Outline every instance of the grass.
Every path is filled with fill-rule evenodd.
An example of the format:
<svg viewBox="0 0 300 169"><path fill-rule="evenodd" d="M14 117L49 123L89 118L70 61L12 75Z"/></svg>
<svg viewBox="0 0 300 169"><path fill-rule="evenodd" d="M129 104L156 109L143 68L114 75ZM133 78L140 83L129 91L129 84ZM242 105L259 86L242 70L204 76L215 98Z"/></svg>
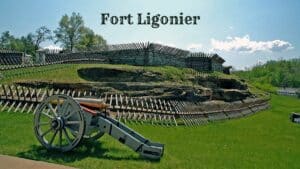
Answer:
<svg viewBox="0 0 300 169"><path fill-rule="evenodd" d="M148 71L160 73L165 80L166 78L166 83L172 83L176 82L177 83L191 85L194 77L196 76L193 73L192 69L186 68L178 68L170 66L144 66L146 67L140 66L122 65L100 64L61 64L57 65L50 65L41 67L27 68L18 69L12 70L0 71L0 76L1 74L5 77L1 81L2 85L4 83L9 84L18 81L18 82L27 81L49 81L56 82L73 83L88 82L78 76L77 70L83 68L99 68L116 69L130 71L134 71L138 70L143 71ZM213 72L215 73L203 73L203 76L211 76L223 78L238 78L235 76L225 75L221 73Z"/></svg>
<svg viewBox="0 0 300 169"><path fill-rule="evenodd" d="M0 154L6 154L26 158L51 162L87 169L100 168L176 168L180 169L184 168L211 169L234 169L247 168L251 169L256 168L261 169L265 168L288 169L299 168L300 164L300 150L299 146L300 134L300 125L289 122L290 113L296 111L300 112L300 99L282 96L272 95L271 104L271 108L250 117L228 121L211 123L207 125L196 127L171 127L140 125L130 125L131 127L152 140L160 142L165 144L165 154L161 161L157 162L142 159L135 153L128 148L106 135L97 142L91 143L85 143L73 152L64 154L56 152L49 152L39 145L34 136L33 131L33 116L28 114L0 112Z"/></svg>

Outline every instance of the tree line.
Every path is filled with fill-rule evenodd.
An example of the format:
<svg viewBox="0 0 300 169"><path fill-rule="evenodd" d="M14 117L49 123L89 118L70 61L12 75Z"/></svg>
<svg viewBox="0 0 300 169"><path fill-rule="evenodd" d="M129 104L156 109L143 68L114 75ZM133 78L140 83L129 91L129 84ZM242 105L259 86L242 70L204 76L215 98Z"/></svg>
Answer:
<svg viewBox="0 0 300 169"><path fill-rule="evenodd" d="M92 30L84 25L84 21L81 15L78 13L72 12L71 16L63 15L59 22L58 28L52 31L45 26L42 26L35 31L34 33L30 33L25 36L17 37L13 36L9 31L6 31L1 34L0 41L0 48L4 48L22 52L24 52L33 56L34 56L37 50L41 48L41 43L49 40L54 42L56 44L60 44L64 51L70 52L79 51L87 51L102 50L106 48L107 46L106 40L100 35L97 34Z"/></svg>
<svg viewBox="0 0 300 169"><path fill-rule="evenodd" d="M239 75L239 76L252 82L256 82L264 84L270 84L277 87L289 87L300 88L300 59L294 59L290 60L270 61L269 60L266 64L254 66L251 70L247 71L241 71L235 73Z"/></svg>

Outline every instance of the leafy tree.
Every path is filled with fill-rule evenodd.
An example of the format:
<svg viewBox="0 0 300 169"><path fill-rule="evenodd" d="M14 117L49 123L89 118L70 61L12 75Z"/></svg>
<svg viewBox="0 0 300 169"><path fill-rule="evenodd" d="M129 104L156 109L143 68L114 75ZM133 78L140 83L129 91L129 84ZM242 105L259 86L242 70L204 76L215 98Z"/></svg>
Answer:
<svg viewBox="0 0 300 169"><path fill-rule="evenodd" d="M31 33L30 33L26 36L22 36L21 39L20 38L22 45L23 43L23 47L22 51L24 51L26 53L32 55L30 56L34 56L36 53L37 47L35 43L35 37L36 39L35 35L34 35Z"/></svg>
<svg viewBox="0 0 300 169"><path fill-rule="evenodd" d="M10 36L10 32L8 31L6 31L2 33L0 40L0 47L3 48L7 48L11 49L11 45L13 40L14 40L14 38L11 34Z"/></svg>
<svg viewBox="0 0 300 169"><path fill-rule="evenodd" d="M15 38L11 41L10 48L12 50L19 51L20 52L24 52L25 45L24 44L21 39Z"/></svg>
<svg viewBox="0 0 300 169"><path fill-rule="evenodd" d="M16 38L12 35L11 35L9 31L5 31L7 32L3 32L1 37L0 40L1 48L5 48L17 51L21 51L22 52L24 48L24 44L22 43L21 39Z"/></svg>
<svg viewBox="0 0 300 169"><path fill-rule="evenodd" d="M33 55L35 54L35 46L33 42L34 36L34 35L30 33L26 36L22 36L21 38L16 38L12 35L10 35L9 31L5 31L7 32L3 32L0 39L0 46L1 48L5 48L10 49L15 51L24 52L28 54Z"/></svg>
<svg viewBox="0 0 300 169"><path fill-rule="evenodd" d="M38 50L40 48L40 44L45 41L47 40L51 40L52 38L51 34L51 30L44 26L43 26L39 28L38 28L35 33L35 35L33 35L32 39L35 46L35 50Z"/></svg>
<svg viewBox="0 0 300 169"><path fill-rule="evenodd" d="M55 43L60 43L68 51L73 52L75 49L79 51L85 51L102 50L106 48L106 40L100 35L95 34L92 30L84 26L84 22L82 18L79 13L75 13L73 12L71 16L65 15L62 17L59 23L59 27L54 31L55 37ZM34 34L30 33L27 35L20 38L16 38L12 35L11 35L9 31L3 32L0 38L0 48L6 48L17 51L24 52L33 56L40 47L41 43L47 40L52 40L51 31L47 27L43 26L36 30Z"/></svg>
<svg viewBox="0 0 300 169"><path fill-rule="evenodd" d="M106 44L106 40L100 35L95 34L91 29L85 27L82 32L79 43L76 46L76 48L80 51L86 51L101 50L106 49L107 45Z"/></svg>
<svg viewBox="0 0 300 169"><path fill-rule="evenodd" d="M65 15L62 17L59 23L59 27L54 31L56 39L55 43L56 43L60 42L64 48L68 50L73 51L76 44L77 45L79 43L81 35L83 31L84 27L84 23L83 19L80 15L79 13L75 13L73 12L71 16Z"/></svg>

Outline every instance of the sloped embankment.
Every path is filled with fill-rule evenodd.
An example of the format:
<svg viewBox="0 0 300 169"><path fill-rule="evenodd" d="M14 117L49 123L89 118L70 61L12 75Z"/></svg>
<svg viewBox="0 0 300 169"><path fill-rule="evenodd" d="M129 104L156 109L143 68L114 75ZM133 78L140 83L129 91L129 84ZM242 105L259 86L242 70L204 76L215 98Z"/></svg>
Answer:
<svg viewBox="0 0 300 169"><path fill-rule="evenodd" d="M19 82L18 84L27 86L40 87L45 87L57 89L88 90L96 91L102 93L120 93L135 97L151 97L167 99L191 101L200 101L219 100L229 102L243 100L249 97L253 97L253 95L249 92L246 84L234 78L224 78L220 76L207 75L203 76L192 76L192 74L177 70L168 71L168 70L161 71L157 68L149 70L149 68L138 67L129 69L105 67L90 67L86 68L81 68L77 70L78 76L88 82L85 83L79 83L75 81L74 83L67 83L47 81L43 81ZM174 71L178 71L175 75Z"/></svg>
<svg viewBox="0 0 300 169"><path fill-rule="evenodd" d="M107 65L104 67L92 67L80 68L76 70L78 75L84 82L75 80L71 83L56 81L39 80L18 82L18 85L34 88L47 88L56 93L62 93L72 95L81 93L80 97L90 96L100 98L100 96L107 98L106 96L111 96L109 103L111 107L125 103L116 97L128 96L136 100L129 103L133 105L125 105L125 107L132 106L135 110L137 106L145 106L140 108L141 112L135 112L136 116L132 118L142 117L146 117L153 108L164 108L166 101L171 101L171 117L179 119L178 123L183 123L186 125L192 125L205 123L211 121L243 117L261 110L268 108L268 104L267 100L259 98L250 92L246 83L234 77L215 73L195 75L191 72L175 68L155 67L151 68L147 67L128 67L124 66L114 67ZM128 118L128 114L122 113L119 118ZM142 104L145 100L151 101L147 104ZM164 114L163 109L162 115L169 117L170 114ZM157 102L150 102L155 99Z"/></svg>

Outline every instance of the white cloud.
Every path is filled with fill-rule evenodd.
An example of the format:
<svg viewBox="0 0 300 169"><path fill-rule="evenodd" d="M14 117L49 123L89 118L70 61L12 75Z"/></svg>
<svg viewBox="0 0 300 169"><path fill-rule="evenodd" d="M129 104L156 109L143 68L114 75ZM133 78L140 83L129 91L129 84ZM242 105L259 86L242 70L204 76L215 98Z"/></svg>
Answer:
<svg viewBox="0 0 300 169"><path fill-rule="evenodd" d="M54 50L62 50L62 48L58 46L54 45L51 45L43 47L43 49Z"/></svg>
<svg viewBox="0 0 300 169"><path fill-rule="evenodd" d="M160 45L165 45L171 47L176 47L176 45L172 43L168 43L157 40L158 41L153 42L155 43L162 44Z"/></svg>
<svg viewBox="0 0 300 169"><path fill-rule="evenodd" d="M187 46L187 50L194 52L198 52L202 50L203 49L203 45L199 43L194 43L190 44Z"/></svg>
<svg viewBox="0 0 300 169"><path fill-rule="evenodd" d="M213 39L211 39L212 52L220 51L224 51L228 52L233 51L249 53L252 53L260 51L277 52L279 52L293 49L293 48L292 44L286 41L281 40L265 41L251 41L250 36L248 35L243 36L245 37L227 37L225 41Z"/></svg>

